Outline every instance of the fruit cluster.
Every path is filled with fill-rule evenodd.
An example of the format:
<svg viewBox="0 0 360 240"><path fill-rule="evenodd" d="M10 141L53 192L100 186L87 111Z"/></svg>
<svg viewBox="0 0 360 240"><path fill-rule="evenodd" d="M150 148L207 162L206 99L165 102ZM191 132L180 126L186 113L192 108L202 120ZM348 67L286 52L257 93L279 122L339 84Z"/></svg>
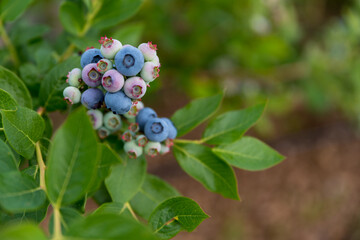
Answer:
<svg viewBox="0 0 360 240"><path fill-rule="evenodd" d="M64 99L70 103L75 104L80 102L88 109L88 114L91 118L94 129L96 129L100 138L103 139L113 133L121 133L121 138L125 142L124 147L125 152L131 157L135 158L141 156L144 151L147 155L154 156L160 153L167 153L172 144L172 140L176 137L177 131L170 119L166 118L157 118L156 112L150 108L145 108L141 100L144 95L149 84L156 79L159 75L160 62L156 51L156 46L150 42L140 44L137 48L130 45L122 45L120 41L105 36L99 41L101 45L101 49L89 48L81 56L81 68L74 68L69 72L67 80L70 86L66 87L63 92ZM122 124L124 119L126 119L126 124Z"/></svg>

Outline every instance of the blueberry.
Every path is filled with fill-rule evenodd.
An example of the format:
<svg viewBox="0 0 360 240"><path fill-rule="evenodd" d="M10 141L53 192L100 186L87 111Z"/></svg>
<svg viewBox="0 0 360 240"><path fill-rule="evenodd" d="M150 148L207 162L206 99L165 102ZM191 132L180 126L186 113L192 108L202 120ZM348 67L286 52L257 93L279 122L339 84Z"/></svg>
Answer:
<svg viewBox="0 0 360 240"><path fill-rule="evenodd" d="M93 49L89 49L84 52L81 57L81 67L83 68L87 65L91 63L97 63L101 58L102 60L103 56L100 51L99 49L91 48Z"/></svg>
<svg viewBox="0 0 360 240"><path fill-rule="evenodd" d="M149 43L143 43L138 46L138 48L142 53L144 56L145 60L150 61L154 59L157 55L156 49L157 51L157 46L156 44L152 44L152 42L147 42Z"/></svg>
<svg viewBox="0 0 360 240"><path fill-rule="evenodd" d="M100 89L96 88L90 88L83 92L83 93L81 97L81 103L86 107L89 109L95 109L100 108L102 104L104 99L104 95L102 91Z"/></svg>
<svg viewBox="0 0 360 240"><path fill-rule="evenodd" d="M135 118L139 111L144 108L144 104L140 101L136 101L135 103L134 101L129 112L123 115L128 119L132 119Z"/></svg>
<svg viewBox="0 0 360 240"><path fill-rule="evenodd" d="M164 144L161 144L160 154L164 155L165 154L169 152L170 152L170 147Z"/></svg>
<svg viewBox="0 0 360 240"><path fill-rule="evenodd" d="M148 140L146 136L144 135L139 135L135 138L137 139L135 140L138 146L144 147L148 142Z"/></svg>
<svg viewBox="0 0 360 240"><path fill-rule="evenodd" d="M115 65L118 71L122 74L126 76L134 76L138 74L141 70L144 64L144 57L140 50L132 46L126 46L121 49L115 56Z"/></svg>
<svg viewBox="0 0 360 240"><path fill-rule="evenodd" d="M68 82L70 86L79 87L81 81L81 77L82 73L81 69L77 68L75 68L71 70L67 76L68 77L67 82Z"/></svg>
<svg viewBox="0 0 360 240"><path fill-rule="evenodd" d="M105 98L105 103L108 109L109 109L117 114L123 114L127 113L130 109L132 105L132 103L131 99L126 96L122 91L119 91L114 93L108 92L106 93Z"/></svg>
<svg viewBox="0 0 360 240"><path fill-rule="evenodd" d="M129 141L124 144L124 150L128 155L131 158L136 158L142 155L143 151L143 148L139 146L134 142L136 141Z"/></svg>
<svg viewBox="0 0 360 240"><path fill-rule="evenodd" d="M145 62L144 66L142 69L140 73L141 78L145 81L147 82L151 82L156 79L159 75L160 67L155 64L152 62Z"/></svg>
<svg viewBox="0 0 360 240"><path fill-rule="evenodd" d="M113 59L116 54L122 47L122 46L121 42L115 39L105 37L102 37L100 41L98 41L102 44L100 50L102 54L105 58L112 59Z"/></svg>
<svg viewBox="0 0 360 240"><path fill-rule="evenodd" d="M163 120L159 118L152 118L146 122L144 130L145 136L151 141L160 142L164 141L168 138L169 128L167 123Z"/></svg>
<svg viewBox="0 0 360 240"><path fill-rule="evenodd" d="M113 64L110 60L106 59L102 59L98 61L96 67L97 65L97 69L96 69L99 73L103 74L107 71L113 68Z"/></svg>
<svg viewBox="0 0 360 240"><path fill-rule="evenodd" d="M124 84L124 78L117 70L113 69L111 69L104 74L102 78L102 85L106 91L107 90L109 92L116 92L122 89L122 88Z"/></svg>
<svg viewBox="0 0 360 240"><path fill-rule="evenodd" d="M71 86L69 86L65 88L63 92L64 99L70 103L71 104L75 104L80 102L81 93L78 88Z"/></svg>
<svg viewBox="0 0 360 240"><path fill-rule="evenodd" d="M122 134L121 138L124 142L128 142L133 140L134 136L134 133L132 131L128 130L127 130Z"/></svg>
<svg viewBox="0 0 360 240"><path fill-rule="evenodd" d="M153 157L159 154L161 149L161 145L160 142L153 142L151 141L147 143L144 149L146 154L152 157Z"/></svg>
<svg viewBox="0 0 360 240"><path fill-rule="evenodd" d="M86 84L91 87L96 87L100 85L101 83L102 75L97 70L97 65L96 63L92 63L85 66L82 71L82 78L85 83Z"/></svg>
<svg viewBox="0 0 360 240"><path fill-rule="evenodd" d="M139 99L145 95L147 87L145 82L142 78L138 77L131 77L126 80L124 86L124 91L127 96L133 99Z"/></svg>
<svg viewBox="0 0 360 240"><path fill-rule="evenodd" d="M163 120L168 124L169 130L168 138L171 139L175 139L177 135L177 130L173 123L170 119L166 118L160 118Z"/></svg>
<svg viewBox="0 0 360 240"><path fill-rule="evenodd" d="M157 118L157 114L156 113L153 109L147 107L142 109L141 109L136 117L136 121L139 125L140 130L143 131L146 123L149 119L153 118Z"/></svg>
<svg viewBox="0 0 360 240"><path fill-rule="evenodd" d="M111 131L105 127L103 126L104 127L100 127L97 131L98 135L100 139L104 139L110 135L111 133Z"/></svg>
<svg viewBox="0 0 360 240"><path fill-rule="evenodd" d="M120 116L115 114L111 112L109 112L105 114L103 119L104 125L106 128L112 131L116 131L120 129L122 125L122 124Z"/></svg>
<svg viewBox="0 0 360 240"><path fill-rule="evenodd" d="M90 110L88 110L87 113L89 115L94 129L99 129L103 124L103 113L101 111L92 109Z"/></svg>

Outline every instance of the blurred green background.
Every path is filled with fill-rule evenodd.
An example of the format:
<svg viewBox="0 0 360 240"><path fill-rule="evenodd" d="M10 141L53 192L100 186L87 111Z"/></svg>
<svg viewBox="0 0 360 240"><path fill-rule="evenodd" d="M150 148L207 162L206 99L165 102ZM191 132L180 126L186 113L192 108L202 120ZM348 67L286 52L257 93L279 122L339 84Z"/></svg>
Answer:
<svg viewBox="0 0 360 240"><path fill-rule="evenodd" d="M20 18L5 25L22 59L27 59L17 68L11 61L8 50L0 45L0 64L15 70L35 95L44 76L66 50L71 41L74 45L73 51L81 53L87 46L98 46L97 40L104 35L118 39L124 44L136 44L149 41L157 44L161 65L160 78L154 82L144 100L146 104L158 109L160 115L169 116L178 108L184 105L192 98L211 95L225 89L223 111L253 105L260 100L270 99L265 115L252 133L264 139L288 158L284 163L265 172L253 173L237 170L240 192L244 200L241 204L207 193L180 170L172 157L155 161L150 167L150 171L163 177L178 188L184 194L195 199L213 218L203 223L195 233L179 235L176 239L227 239L360 239L360 218L359 139L357 135L360 118L360 35L360 1L314 0L145 0L138 13L122 23L97 30L92 28L83 37L77 37L63 30L58 13L60 1L39 0L33 2L29 10ZM59 116L55 114L52 120L60 122ZM200 131L195 132L190 137L200 136ZM77 4L83 1L73 0Z"/></svg>

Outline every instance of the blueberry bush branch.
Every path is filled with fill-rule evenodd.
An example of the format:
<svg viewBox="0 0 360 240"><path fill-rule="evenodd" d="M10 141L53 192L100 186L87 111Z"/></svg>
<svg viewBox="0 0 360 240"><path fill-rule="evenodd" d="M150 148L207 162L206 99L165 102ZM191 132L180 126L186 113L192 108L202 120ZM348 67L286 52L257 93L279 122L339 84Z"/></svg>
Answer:
<svg viewBox="0 0 360 240"><path fill-rule="evenodd" d="M35 236L39 239L85 239L89 238L106 239L171 239L181 231L191 232L208 216L195 201L183 196L170 184L158 177L147 172L148 163L152 161L152 157L173 152L175 159L184 171L210 191L231 199L239 200L238 187L233 167L254 171L262 170L274 166L285 158L259 140L244 135L247 130L253 126L263 113L266 103L261 103L245 109L227 112L217 115L223 99L223 93L194 100L167 118L159 117L154 109L145 106L142 100L148 87L159 77L160 60L157 54L157 46L151 42L132 45L110 37L101 37L99 48L82 48L94 29L100 30L111 27L133 15L141 5L142 0L126 0L120 1L96 0L92 1L63 1L60 8L60 20L70 40L58 53L50 43L39 40L41 47L25 46L35 50L35 56L19 55L18 65L12 56L12 63L0 68L0 225L11 222L17 224L14 229L20 233L25 227L31 236ZM20 17L31 1L5 0L0 11L0 20L5 23ZM71 111L64 123L54 133L51 118L47 115L53 111L65 111L71 104ZM179 139L206 121L210 121L201 138L196 140ZM32 225L41 223L48 214L50 206L53 210L49 225L49 237ZM90 198L99 205L95 211L85 214L85 206ZM14 237L4 228L0 230L1 238L22 239ZM74 49L82 49L81 57L73 55ZM12 55L11 45L6 44L8 55ZM1 11L12 8L11 16ZM16 47L19 43L11 39ZM25 219L32 224L24 224Z"/></svg>

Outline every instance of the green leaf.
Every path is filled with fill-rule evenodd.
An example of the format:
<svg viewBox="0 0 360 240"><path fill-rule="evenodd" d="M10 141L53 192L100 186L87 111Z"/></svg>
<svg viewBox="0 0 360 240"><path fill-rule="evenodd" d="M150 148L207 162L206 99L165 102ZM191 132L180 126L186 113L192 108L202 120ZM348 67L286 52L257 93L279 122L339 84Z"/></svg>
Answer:
<svg viewBox="0 0 360 240"><path fill-rule="evenodd" d="M67 235L67 233L72 223L83 219L84 217L80 212L75 209L69 207L65 207L60 209L61 223L62 234ZM52 236L53 233L54 219L54 215L53 214L49 222L49 231Z"/></svg>
<svg viewBox="0 0 360 240"><path fill-rule="evenodd" d="M76 239L115 239L138 240L155 240L157 239L151 232L147 227L127 217L121 215L108 213L104 214L95 214L91 215L86 218L71 225L69 230L68 235Z"/></svg>
<svg viewBox="0 0 360 240"><path fill-rule="evenodd" d="M209 124L204 133L202 141L211 144L221 144L230 143L235 141L239 139L250 127L254 125L261 116L267 103L262 103L246 109L234 111L227 112L217 117Z"/></svg>
<svg viewBox="0 0 360 240"><path fill-rule="evenodd" d="M46 201L46 195L44 191L35 183L35 180L28 176L17 171L2 173L0 175L0 205L6 210L10 212L19 212L27 210L35 210L41 207L43 207Z"/></svg>
<svg viewBox="0 0 360 240"><path fill-rule="evenodd" d="M5 110L16 111L17 109L17 105L16 101L12 98L10 94L5 91L1 89L0 90L0 110Z"/></svg>
<svg viewBox="0 0 360 240"><path fill-rule="evenodd" d="M214 153L227 162L232 165L239 168L252 171L262 170L273 166L279 163L284 160L284 157L270 147L259 140L251 137L244 137L239 140L231 144L225 145L221 145L213 149Z"/></svg>
<svg viewBox="0 0 360 240"><path fill-rule="evenodd" d="M144 180L146 172L147 164L145 157L143 155L135 159L131 159L127 157L122 164L113 166L110 174L105 180L105 184L113 201L118 202L124 203L128 201L137 193L141 186Z"/></svg>
<svg viewBox="0 0 360 240"><path fill-rule="evenodd" d="M173 237L177 234L182 230L185 230L189 232L193 231L200 223L208 217L196 202L188 198L184 197L176 197L169 199L159 205L154 211L151 216L149 221L149 225L153 231L157 234L160 239L169 239Z"/></svg>
<svg viewBox="0 0 360 240"><path fill-rule="evenodd" d="M2 89L9 93L16 101L20 106L29 107L27 108L32 108L32 101L31 96L28 90L23 82L16 74L9 70L1 66L0 67L0 83L1 89Z"/></svg>
<svg viewBox="0 0 360 240"><path fill-rule="evenodd" d="M44 234L40 229L38 226L28 223L25 224L8 226L4 226L4 227L0 229L0 239L3 240L35 240L33 239L40 240L47 240L46 236Z"/></svg>
<svg viewBox="0 0 360 240"><path fill-rule="evenodd" d="M23 14L23 13L31 3L33 1L31 0L1 0L0 5L0 18L4 20L5 22L8 21L13 21L21 15Z"/></svg>
<svg viewBox="0 0 360 240"><path fill-rule="evenodd" d="M130 202L131 205L136 213L145 219L148 219L155 208L166 199L180 195L172 186L163 180L153 175L147 174L143 184L139 191Z"/></svg>
<svg viewBox="0 0 360 240"><path fill-rule="evenodd" d="M17 223L30 222L39 223L43 221L47 213L48 208L47 204L46 207L41 208L34 211L23 211L19 213L11 214L13 213L1 213L0 211L0 224L1 222L12 223Z"/></svg>
<svg viewBox="0 0 360 240"><path fill-rule="evenodd" d="M103 0L102 6L100 10L94 19L93 23L95 28L101 29L110 27L116 25L121 22L133 16L139 9L143 2L143 0L119 0L115 1L109 0Z"/></svg>
<svg viewBox="0 0 360 240"><path fill-rule="evenodd" d="M13 171L17 171L18 169L18 163L15 158L12 151L11 150L6 143L1 140L0 141L0 173L8 172Z"/></svg>
<svg viewBox="0 0 360 240"><path fill-rule="evenodd" d="M35 150L35 146L36 142L40 140L42 136L45 126L43 119L41 118L39 114L32 110L24 107L18 107L18 111L2 111L2 121L5 134L8 141L11 146L15 149L17 153L28 159L30 159L33 155Z"/></svg>
<svg viewBox="0 0 360 240"><path fill-rule="evenodd" d="M63 91L68 84L66 82L66 77L69 71L73 70L72 69L80 66L80 59L78 56L74 56L61 63L57 64L49 73L45 75L44 79L41 84L40 89L40 94L39 96L41 105L46 108L47 111L63 110L67 108L67 104L63 98Z"/></svg>
<svg viewBox="0 0 360 240"><path fill-rule="evenodd" d="M183 144L175 143L173 150L175 157L182 168L187 173L201 183L210 191L214 192L219 193L225 197L237 200L240 200L237 191L237 184L233 169L224 161L216 156L209 147L197 144Z"/></svg>
<svg viewBox="0 0 360 240"><path fill-rule="evenodd" d="M121 27L112 34L112 38L116 39L120 39L123 44L130 44L135 46L139 45L141 37L141 35L145 27L143 23L132 23Z"/></svg>
<svg viewBox="0 0 360 240"><path fill-rule="evenodd" d="M177 110L171 119L177 129L178 133L178 137L182 136L187 133L207 119L216 112L220 105L222 100L222 96L223 95L219 94L211 97L197 99L193 101L181 109Z"/></svg>
<svg viewBox="0 0 360 240"><path fill-rule="evenodd" d="M76 35L80 34L83 28L84 28L85 22L84 9L82 9L80 5L75 2L71 1L64 1L60 6L60 10L59 15L61 23L66 31L67 31L72 34Z"/></svg>
<svg viewBox="0 0 360 240"><path fill-rule="evenodd" d="M97 214L114 213L120 215L124 214L126 216L132 217L132 216L129 210L124 203L116 202L109 202L111 203L106 203L102 204L99 208L94 211L93 214Z"/></svg>
<svg viewBox="0 0 360 240"><path fill-rule="evenodd" d="M14 26L13 25L10 32L9 32L11 40L14 44L15 45L24 45L28 43L30 41L32 41L38 38L42 38L44 34L50 31L50 27L49 26L37 23L35 25L31 25L28 20L23 20L25 21L17 21Z"/></svg>
<svg viewBox="0 0 360 240"><path fill-rule="evenodd" d="M90 190L90 192L97 190L100 186L103 180L109 175L111 166L113 165L122 163L122 160L118 154L107 144L103 143L99 143L99 149L101 150L101 154L100 161L98 161L97 168L97 177L94 178L94 181Z"/></svg>
<svg viewBox="0 0 360 240"><path fill-rule="evenodd" d="M65 122L55 134L52 144L49 149L46 176L46 185L49 199L55 205L60 206L72 203L84 196L90 186L91 181L95 174L98 157L98 146L96 136L89 118L84 108L81 108L70 114Z"/></svg>

